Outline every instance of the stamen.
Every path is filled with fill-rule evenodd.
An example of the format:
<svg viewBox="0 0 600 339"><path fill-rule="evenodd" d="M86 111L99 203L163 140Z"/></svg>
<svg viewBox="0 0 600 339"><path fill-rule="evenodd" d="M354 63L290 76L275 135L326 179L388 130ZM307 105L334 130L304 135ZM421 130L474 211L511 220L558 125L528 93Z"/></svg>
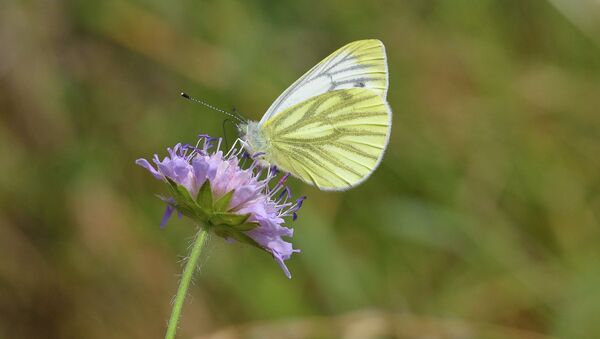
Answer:
<svg viewBox="0 0 600 339"><path fill-rule="evenodd" d="M197 148L199 147L200 143L204 138L203 136L202 138L202 135L197 136L199 137L199 138L195 146Z"/></svg>
<svg viewBox="0 0 600 339"><path fill-rule="evenodd" d="M286 173L279 181L277 184L277 186L280 186L284 184L289 176L290 176L290 173Z"/></svg>
<svg viewBox="0 0 600 339"><path fill-rule="evenodd" d="M301 208L302 205L304 200L306 200L307 197L305 196L301 196L303 197L298 198L296 202L297 207L296 208L297 210Z"/></svg>
<svg viewBox="0 0 600 339"><path fill-rule="evenodd" d="M206 155L206 152L205 154L204 150L197 148L198 144L195 146L189 145L191 144L187 144L182 147L186 149L187 150L192 150L192 153L185 159L189 162L196 154L202 155Z"/></svg>
<svg viewBox="0 0 600 339"><path fill-rule="evenodd" d="M243 157L242 158L242 159L240 163L240 167L243 168L246 166L247 158ZM248 170L247 168L246 170Z"/></svg>
<svg viewBox="0 0 600 339"><path fill-rule="evenodd" d="M298 198L295 205L294 204L293 211L292 219L294 222L297 218L298 217L296 212L300 209L303 203L303 202L306 198L306 196L301 196L303 197Z"/></svg>
<svg viewBox="0 0 600 339"><path fill-rule="evenodd" d="M291 190L286 186L279 195L277 199L277 200L281 200L287 192L287 195L286 200L290 198L291 196Z"/></svg>

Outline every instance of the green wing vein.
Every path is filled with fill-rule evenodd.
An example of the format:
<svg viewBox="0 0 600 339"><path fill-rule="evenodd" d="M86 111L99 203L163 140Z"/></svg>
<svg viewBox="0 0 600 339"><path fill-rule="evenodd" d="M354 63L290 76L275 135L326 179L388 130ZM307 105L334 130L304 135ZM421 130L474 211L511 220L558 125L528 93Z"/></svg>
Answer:
<svg viewBox="0 0 600 339"><path fill-rule="evenodd" d="M377 166L383 154L389 135L391 111L384 100L378 93L370 89L360 88L353 88L328 92L290 107L265 122L261 129L270 147L269 160L304 181L326 190L342 190L356 185L368 177Z"/></svg>

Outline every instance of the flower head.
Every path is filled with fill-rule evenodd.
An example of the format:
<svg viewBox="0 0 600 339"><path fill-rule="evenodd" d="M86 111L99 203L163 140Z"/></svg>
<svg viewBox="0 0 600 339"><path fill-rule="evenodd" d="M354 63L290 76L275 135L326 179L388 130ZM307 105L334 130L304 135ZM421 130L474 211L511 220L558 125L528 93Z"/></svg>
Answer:
<svg viewBox="0 0 600 339"><path fill-rule="evenodd" d="M200 134L197 146L177 144L174 148L168 148L168 156L160 160L156 154L153 159L156 169L145 159L138 159L135 163L150 171L154 177L167 183L171 196L161 198L167 205L161 224L162 228L174 211L193 219L216 234L227 239L233 239L253 245L272 254L288 278L292 276L284 263L295 252L301 251L292 248L292 244L281 238L293 236L293 229L282 226L285 218L290 216L296 221L297 213L305 197L291 201L291 192L285 185L288 174L283 175L275 185L271 183L278 173L275 167L262 168L253 156L246 156L244 160L252 163L246 168L242 168L239 157L242 150L234 147L225 155L220 149L221 140Z"/></svg>

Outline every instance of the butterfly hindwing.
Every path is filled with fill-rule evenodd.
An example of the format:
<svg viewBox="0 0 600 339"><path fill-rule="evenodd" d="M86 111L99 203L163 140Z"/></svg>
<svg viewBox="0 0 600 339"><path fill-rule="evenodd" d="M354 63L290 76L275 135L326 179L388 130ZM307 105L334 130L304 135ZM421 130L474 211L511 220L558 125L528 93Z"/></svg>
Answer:
<svg viewBox="0 0 600 339"><path fill-rule="evenodd" d="M267 160L304 181L314 185L323 190L344 190L359 184L371 174L380 162L389 137L391 122L391 110L379 93L370 89L362 88L354 88L331 91L293 105L264 122L261 127L262 133L270 145Z"/></svg>
<svg viewBox="0 0 600 339"><path fill-rule="evenodd" d="M336 90L354 88L364 88L369 89L378 94L385 100L388 86L388 78L387 65L384 45L379 40L372 39L368 40L361 40L350 43L337 50L307 72L282 93L269 108L259 123L264 124L267 120L294 105L322 94Z"/></svg>

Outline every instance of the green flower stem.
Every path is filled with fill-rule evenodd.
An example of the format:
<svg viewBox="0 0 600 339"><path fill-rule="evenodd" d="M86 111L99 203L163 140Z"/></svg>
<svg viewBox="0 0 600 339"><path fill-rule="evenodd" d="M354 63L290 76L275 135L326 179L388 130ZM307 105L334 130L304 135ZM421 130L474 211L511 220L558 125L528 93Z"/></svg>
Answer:
<svg viewBox="0 0 600 339"><path fill-rule="evenodd" d="M208 232L205 228L200 227L195 239L189 256L185 265L183 273L175 298L165 337L165 339L174 339L181 312L187 293L189 287L201 253L202 248L207 238Z"/></svg>

